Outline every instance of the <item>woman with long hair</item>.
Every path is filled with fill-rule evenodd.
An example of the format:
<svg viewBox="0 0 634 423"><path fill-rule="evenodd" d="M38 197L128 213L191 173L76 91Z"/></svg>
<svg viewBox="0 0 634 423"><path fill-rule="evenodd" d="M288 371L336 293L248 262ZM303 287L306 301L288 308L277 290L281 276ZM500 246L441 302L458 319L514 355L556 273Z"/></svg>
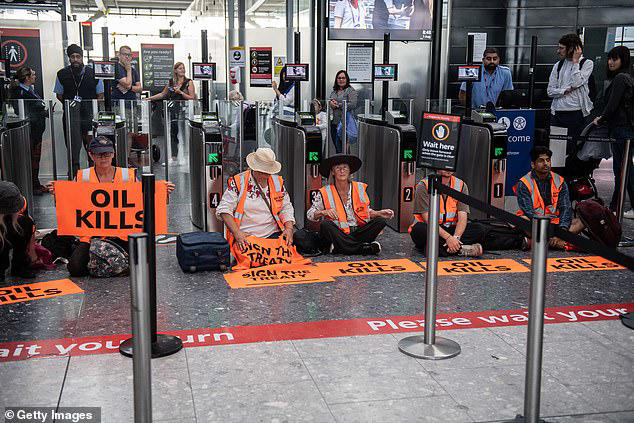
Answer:
<svg viewBox="0 0 634 423"><path fill-rule="evenodd" d="M341 70L337 72L332 91L329 98L329 105L333 112L331 124L331 136L335 147L336 153L342 153L342 137L338 133L338 125L342 120L346 118L346 114L349 113L356 108L358 95L357 91L351 87L349 75L346 70ZM345 114L343 110L345 100L346 102Z"/></svg>
<svg viewBox="0 0 634 423"><path fill-rule="evenodd" d="M281 69L279 77L280 81L278 85L274 80L272 83L272 87L274 91L276 96L276 100L278 103L278 108L280 103L284 109L284 114L294 114L294 110L292 108L294 105L294 82L287 79L286 73L287 75L286 65Z"/></svg>
<svg viewBox="0 0 634 423"><path fill-rule="evenodd" d="M30 266L30 262L28 254L28 248L34 233L35 224L27 212L26 200L16 185L10 182L0 181L0 281L5 282L5 273L11 261L11 275L26 278L34 278L37 274ZM8 257L13 249L12 260Z"/></svg>
<svg viewBox="0 0 634 423"><path fill-rule="evenodd" d="M26 100L24 103L25 113L29 120L30 125L31 147L31 156L32 178L33 194L40 195L48 191L46 187L41 184L39 180L39 172L42 143L42 137L46 127L46 119L48 115L44 102L40 96L35 92L34 87L36 79L36 75L35 71L28 67L21 67L16 73L15 80L10 89L10 97L13 99L21 99Z"/></svg>
<svg viewBox="0 0 634 423"><path fill-rule="evenodd" d="M631 74L630 50L624 46L616 46L608 53L607 74L609 84L604 93L604 100L605 106L601 115L594 119L594 124L608 126L610 137L622 140L629 139L634 139L634 123L631 116L633 106L631 97L634 90L634 79ZM611 144L613 159L613 169L615 177L615 185L609 209L616 210L620 189L621 168L624 154L624 145L622 141ZM630 206L634 208L634 166L631 165L625 181L626 187L626 192L630 199ZM634 219L634 210L623 213L625 218ZM630 148L630 163L634 152Z"/></svg>
<svg viewBox="0 0 634 423"><path fill-rule="evenodd" d="M159 100L195 100L196 96L193 81L185 76L185 65L181 62L176 62L173 67L173 74L163 91L146 99L150 101ZM177 161L179 145L178 132L179 132L178 125L180 114L180 103L175 102L172 109L170 126L171 138L171 157L173 162Z"/></svg>

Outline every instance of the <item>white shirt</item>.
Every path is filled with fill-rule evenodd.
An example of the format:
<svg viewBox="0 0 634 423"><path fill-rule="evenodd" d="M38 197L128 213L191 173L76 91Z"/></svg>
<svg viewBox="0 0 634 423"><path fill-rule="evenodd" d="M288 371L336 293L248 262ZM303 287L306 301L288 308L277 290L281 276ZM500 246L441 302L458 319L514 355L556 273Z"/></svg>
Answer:
<svg viewBox="0 0 634 423"><path fill-rule="evenodd" d="M340 0L335 6L334 14L335 18L342 18L341 28L366 28L365 22L366 12L360 1L358 3L358 8L353 8L349 0Z"/></svg>
<svg viewBox="0 0 634 423"><path fill-rule="evenodd" d="M347 200L344 205L344 208L349 226L358 226L358 225L352 202L352 183L349 184L348 196ZM307 219L311 221L316 222L321 220L321 218L316 218L315 213L319 211L323 211L325 208L321 194L319 191L315 196L310 209L307 212ZM337 194L336 189L333 184L333 191L336 191L332 194ZM369 208L369 212L373 209Z"/></svg>
<svg viewBox="0 0 634 423"><path fill-rule="evenodd" d="M328 119L326 112L322 111L316 115L316 126L320 129L321 133L322 141L325 142L327 137L327 133Z"/></svg>
<svg viewBox="0 0 634 423"><path fill-rule="evenodd" d="M588 59L584 62L582 70L578 64L575 64L570 60L566 58L559 72L559 77L557 74L558 62L554 65L550 75L547 91L548 96L554 99L550 108L553 115L558 111L572 111L581 110L584 117L589 115L593 108L593 104L589 97L589 91L588 82L589 78L592 73L594 65L592 61ZM568 94L564 95L564 92L571 87L577 88Z"/></svg>
<svg viewBox="0 0 634 423"><path fill-rule="evenodd" d="M254 236L265 238L280 230L274 219L272 214L265 201L261 196L255 184L253 176L251 174L247 186L247 192L244 207L244 214L240 226L240 230ZM216 217L222 221L221 214L226 213L232 216L238 205L239 195L238 191L231 177L228 187L224 193L220 202L216 210ZM283 186L284 195L282 207L279 216L283 223L290 221L295 222L294 215L294 209L290 201L290 197ZM264 194L270 199L268 184L262 187Z"/></svg>

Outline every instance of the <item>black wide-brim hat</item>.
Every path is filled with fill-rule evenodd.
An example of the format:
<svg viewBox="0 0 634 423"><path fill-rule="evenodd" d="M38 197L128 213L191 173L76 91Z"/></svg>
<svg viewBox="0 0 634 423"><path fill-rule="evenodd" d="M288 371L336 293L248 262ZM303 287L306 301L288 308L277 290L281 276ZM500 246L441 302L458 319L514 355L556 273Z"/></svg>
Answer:
<svg viewBox="0 0 634 423"><path fill-rule="evenodd" d="M341 154L337 154L322 161L319 168L320 174L327 179L330 175L332 167L341 164L347 164L350 168L350 174L352 174L359 170L363 162L358 157L351 155Z"/></svg>

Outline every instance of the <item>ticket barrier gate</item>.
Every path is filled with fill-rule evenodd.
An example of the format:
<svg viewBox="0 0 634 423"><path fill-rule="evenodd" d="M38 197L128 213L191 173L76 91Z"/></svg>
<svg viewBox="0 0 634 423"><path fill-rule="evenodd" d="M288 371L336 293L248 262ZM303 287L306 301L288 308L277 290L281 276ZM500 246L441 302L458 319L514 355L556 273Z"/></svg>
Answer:
<svg viewBox="0 0 634 423"><path fill-rule="evenodd" d="M2 118L0 118L0 156L2 180L14 183L20 190L22 194L27 200L29 214L33 215L33 199L32 178L31 157L30 124L28 119L14 118L7 118L2 125Z"/></svg>
<svg viewBox="0 0 634 423"><path fill-rule="evenodd" d="M128 160L127 132L126 128L125 121L118 116L113 112L99 112L97 119L93 121L93 137L104 136L112 140L115 147L115 166L125 168L129 167Z"/></svg>
<svg viewBox="0 0 634 423"><path fill-rule="evenodd" d="M322 186L322 179L319 173L319 167L322 157L322 141L320 129L315 126L314 115L311 122L307 114L299 113L299 122L276 118L274 122L277 141L273 144L277 160L283 165L280 173L295 209L295 220L298 228L307 227L314 230L318 230L318 224L306 220L306 213L310 207L313 199Z"/></svg>
<svg viewBox="0 0 634 423"><path fill-rule="evenodd" d="M190 135L189 157L191 198L191 221L197 227L205 231L214 232L223 232L223 223L216 218L215 213L223 192L222 143L220 124L216 113L205 112L201 115L188 120Z"/></svg>
<svg viewBox="0 0 634 423"><path fill-rule="evenodd" d="M484 122L466 121L462 123L456 170L456 176L464 181L468 185L470 195L492 206L504 209L505 205L505 190L507 143L507 133L505 125L494 122ZM471 208L470 219L484 219L488 217L487 213Z"/></svg>
<svg viewBox="0 0 634 423"><path fill-rule="evenodd" d="M407 124L389 124L381 119L380 116L360 115L359 120L359 139L364 141L360 143L360 157L363 163L356 179L367 184L371 207L376 210L387 208L394 210L394 218L388 220L388 225L398 232L406 232L412 222L414 209L414 196L416 184L416 172L417 140L415 126Z"/></svg>

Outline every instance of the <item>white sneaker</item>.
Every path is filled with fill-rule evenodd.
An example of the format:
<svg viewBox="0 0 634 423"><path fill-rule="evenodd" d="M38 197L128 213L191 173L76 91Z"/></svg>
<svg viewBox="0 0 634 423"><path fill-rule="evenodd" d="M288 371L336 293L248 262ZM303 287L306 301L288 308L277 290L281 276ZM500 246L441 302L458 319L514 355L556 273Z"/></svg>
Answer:
<svg viewBox="0 0 634 423"><path fill-rule="evenodd" d="M634 209L630 209L629 211L625 212L624 211L623 217L629 219L634 219Z"/></svg>

